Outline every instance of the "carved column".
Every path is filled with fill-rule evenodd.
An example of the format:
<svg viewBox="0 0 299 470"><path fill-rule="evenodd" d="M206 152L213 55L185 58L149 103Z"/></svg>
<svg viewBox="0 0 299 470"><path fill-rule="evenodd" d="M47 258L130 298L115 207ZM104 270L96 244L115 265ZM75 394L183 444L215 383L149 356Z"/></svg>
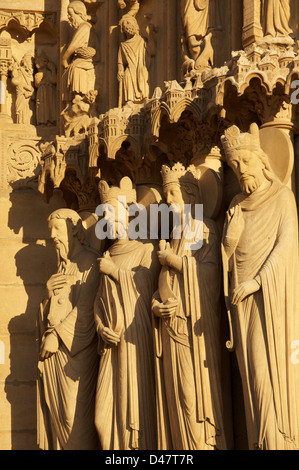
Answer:
<svg viewBox="0 0 299 470"><path fill-rule="evenodd" d="M58 73L61 78L63 71L61 62L61 58L68 42L69 38L69 34L71 29L68 20L67 8L69 4L69 0L61 0L60 13L60 59L58 65ZM64 134L63 133L64 129L64 120L62 114L61 115L63 108L62 104L62 100L59 98L59 112L60 120L59 124L60 128L60 133ZM61 83L59 83L59 95L61 99L61 97Z"/></svg>
<svg viewBox="0 0 299 470"><path fill-rule="evenodd" d="M295 190L297 206L297 207L299 211L299 136L298 134L295 138L294 144L295 156Z"/></svg>
<svg viewBox="0 0 299 470"><path fill-rule="evenodd" d="M261 126L261 130L268 130L267 134L265 134L265 145L269 147L269 153L273 148L272 152L278 154L277 149L281 147L281 154L278 161L277 154L276 160L272 162L277 168L279 173L278 175L284 184L285 184L296 194L295 181L295 161L296 155L294 152L294 125L290 119L275 119L271 122L267 122ZM275 133L275 129L286 136L284 138L282 134Z"/></svg>
<svg viewBox="0 0 299 470"><path fill-rule="evenodd" d="M7 112L6 94L7 84L7 78L8 72L11 62L12 57L11 44L11 39L9 33L5 32L0 35L0 82L1 80L0 87L0 120L4 119L5 121L12 122L12 120Z"/></svg>
<svg viewBox="0 0 299 470"><path fill-rule="evenodd" d="M242 37L243 47L245 48L263 38L263 30L261 24L261 0L244 0L243 5L243 32Z"/></svg>

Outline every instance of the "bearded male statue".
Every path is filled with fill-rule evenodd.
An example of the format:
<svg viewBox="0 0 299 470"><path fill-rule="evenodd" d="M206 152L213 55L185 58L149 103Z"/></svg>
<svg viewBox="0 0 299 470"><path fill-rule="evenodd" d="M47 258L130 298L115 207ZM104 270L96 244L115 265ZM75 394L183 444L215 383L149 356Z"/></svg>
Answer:
<svg viewBox="0 0 299 470"><path fill-rule="evenodd" d="M222 138L227 162L238 178L242 193L233 198L227 213L222 242L225 294L231 329L231 337L227 347L236 352L243 388L249 449L273 450L298 449L298 410L298 366L292 358L294 346L299 339L297 294L298 290L298 252L297 213L295 199L291 190L280 182L271 169L269 158L260 147L259 128L255 123L251 125L249 133L243 133L235 126L229 127Z"/></svg>
<svg viewBox="0 0 299 470"><path fill-rule="evenodd" d="M98 367L97 341L93 310L94 301L99 281L99 273L97 259L98 254L86 245L85 233L81 218L75 211L68 209L58 209L51 214L48 220L48 226L58 254L58 272L51 276L47 284L47 294L40 311L40 350L38 384L38 443L40 448L46 450L92 450L98 448L98 441L94 421L95 391Z"/></svg>

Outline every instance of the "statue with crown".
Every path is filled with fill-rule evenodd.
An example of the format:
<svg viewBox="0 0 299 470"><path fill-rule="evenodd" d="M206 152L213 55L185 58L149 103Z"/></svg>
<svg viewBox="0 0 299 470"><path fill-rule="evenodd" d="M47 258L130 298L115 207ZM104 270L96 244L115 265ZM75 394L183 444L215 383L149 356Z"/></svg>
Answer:
<svg viewBox="0 0 299 470"><path fill-rule="evenodd" d="M298 240L296 203L292 192L274 173L270 155L266 154L261 145L261 132L254 122L250 127L249 132L241 133L238 127L234 126L227 129L222 137L222 142L227 163L237 177L242 192L234 197L226 214L222 240L222 253L224 276L224 290L231 334L226 346L231 350L235 350L242 382L249 449L273 450L298 449L299 410L298 403L298 361L294 356L294 350L299 338L298 319Z"/></svg>
<svg viewBox="0 0 299 470"><path fill-rule="evenodd" d="M221 384L220 297L221 289L220 237L217 232L217 226L213 220L202 218L198 209L203 202L200 180L200 172L193 164L186 168L180 162L171 167L162 165L163 190L166 202L180 217L173 216L174 225L169 242L161 239L158 254L161 267L158 289L154 295L152 304L155 354L158 437L158 449L167 450L223 450L227 448L224 426ZM189 231L185 229L187 225L184 219L189 214ZM202 224L197 236L196 223Z"/></svg>
<svg viewBox="0 0 299 470"><path fill-rule="evenodd" d="M110 208L111 212L104 215L113 220L114 229L111 235L110 246L99 261L99 268L102 275L95 301L95 320L99 341L99 353L101 357L96 394L95 421L102 450L147 450L156 448L155 385L153 344L151 318L151 303L159 271L159 265L154 244L146 239L135 239L128 234L129 207L137 203L137 194L135 186L129 177L123 177L118 186L109 186L105 180L99 181L99 192L103 207Z"/></svg>

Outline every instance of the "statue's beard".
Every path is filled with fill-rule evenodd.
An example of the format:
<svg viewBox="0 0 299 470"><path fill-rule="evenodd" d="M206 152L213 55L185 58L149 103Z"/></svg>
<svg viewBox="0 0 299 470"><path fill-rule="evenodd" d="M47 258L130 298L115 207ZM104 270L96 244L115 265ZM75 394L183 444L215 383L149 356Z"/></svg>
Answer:
<svg viewBox="0 0 299 470"><path fill-rule="evenodd" d="M54 242L57 254L58 260L58 265L59 271L64 270L67 264L68 260L68 255L66 246L59 240L55 239Z"/></svg>
<svg viewBox="0 0 299 470"><path fill-rule="evenodd" d="M252 194L253 192L257 190L261 183L258 178L250 175L243 175L240 179L239 183L240 183L241 190L243 194L248 195Z"/></svg>

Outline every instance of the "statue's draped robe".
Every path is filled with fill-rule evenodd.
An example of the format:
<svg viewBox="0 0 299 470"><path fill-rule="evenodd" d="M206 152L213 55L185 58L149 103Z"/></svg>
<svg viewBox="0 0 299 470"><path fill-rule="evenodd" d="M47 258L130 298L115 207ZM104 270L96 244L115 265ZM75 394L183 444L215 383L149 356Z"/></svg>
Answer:
<svg viewBox="0 0 299 470"><path fill-rule="evenodd" d="M180 240L171 239L171 246L175 254L183 258L183 273L170 269L170 284L174 297L180 302L175 314L169 321L153 316L156 365L156 387L158 422L158 450L181 450L226 449L224 432L221 384L220 321L221 310L220 305L221 277L220 250L220 239L213 221L206 220L204 226L204 245L196 251L185 250L187 241L183 236ZM159 299L159 293L154 295Z"/></svg>
<svg viewBox="0 0 299 470"><path fill-rule="evenodd" d="M90 91L94 90L95 86L95 63L97 59L96 52L96 39L94 30L91 24L84 22L78 28L75 32L70 45L68 47L74 49L74 53L72 55L72 61L64 72L62 78L62 84L63 100L67 101L73 98L76 94L84 96Z"/></svg>
<svg viewBox="0 0 299 470"><path fill-rule="evenodd" d="M116 241L109 250L110 256L119 269L119 283L106 275L102 277L95 302L95 321L98 328L104 325L120 335L120 343L116 346L108 346L100 337L99 344L99 352L101 356L96 398L96 425L103 450L125 450L136 449L141 450L156 449L155 389L154 378L154 359L151 320L151 301L157 278L157 259L154 255L154 247L152 243L132 241Z"/></svg>
<svg viewBox="0 0 299 470"><path fill-rule="evenodd" d="M186 38L193 36L195 36L199 38L203 38L207 33L209 25L209 0L181 0L181 11L182 19L185 31Z"/></svg>
<svg viewBox="0 0 299 470"><path fill-rule="evenodd" d="M52 81L52 72L49 70L43 70L35 73L35 84L37 88L36 95L36 120L38 125L43 124L54 123L56 120L56 88Z"/></svg>
<svg viewBox="0 0 299 470"><path fill-rule="evenodd" d="M120 44L118 56L118 63L124 67L124 77L121 85L122 89L123 99L126 102L130 101L135 102L139 102L149 97L149 78L148 69L150 60L147 43L138 33L136 35Z"/></svg>
<svg viewBox="0 0 299 470"><path fill-rule="evenodd" d="M98 369L97 339L94 321L94 301L99 281L99 270L95 254L84 249L66 265L65 275L68 279L70 286L58 291L41 309L40 328L40 337L47 331L55 330L60 340L60 346L56 353L38 364L38 443L41 449L58 450L90 450L98 448L98 441L94 421L95 392Z"/></svg>
<svg viewBox="0 0 299 470"><path fill-rule="evenodd" d="M230 205L224 229L222 250L223 254L224 282L227 287L225 294L231 318L236 353L242 378L249 445L250 449L289 449L298 448L298 416L299 406L298 370L299 366L294 359L294 346L299 337L298 322L298 252L297 213L294 197L290 189L274 181L269 189L254 193L246 198L241 195L235 197ZM261 289L243 300L237 307L231 306L229 300L234 288L240 283L254 279L257 275L261 276Z"/></svg>
<svg viewBox="0 0 299 470"><path fill-rule="evenodd" d="M289 35L292 31L289 26L290 16L290 4L289 0L264 0L264 34L272 36L272 37Z"/></svg>
<svg viewBox="0 0 299 470"><path fill-rule="evenodd" d="M32 72L26 70L24 67L20 66L17 77L13 77L12 81L16 87L16 101L15 105L17 118L17 123L26 124L30 124L30 120L32 113L30 107L30 100L34 92L33 83L33 76Z"/></svg>

